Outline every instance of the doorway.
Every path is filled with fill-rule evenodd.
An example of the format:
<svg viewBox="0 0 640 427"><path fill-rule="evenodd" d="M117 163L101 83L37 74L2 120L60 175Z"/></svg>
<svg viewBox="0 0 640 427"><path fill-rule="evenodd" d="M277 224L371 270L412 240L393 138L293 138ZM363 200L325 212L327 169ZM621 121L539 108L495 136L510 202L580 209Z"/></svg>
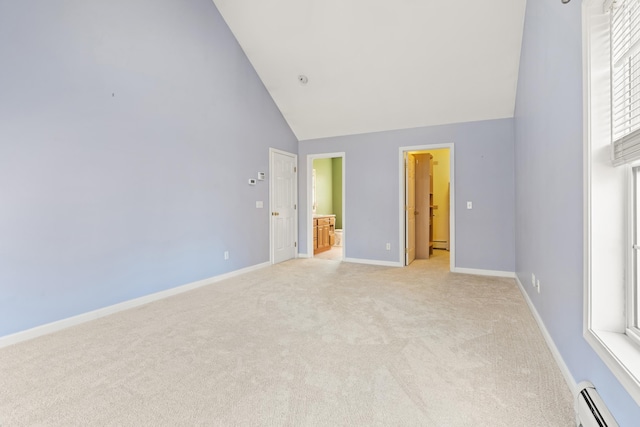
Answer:
<svg viewBox="0 0 640 427"><path fill-rule="evenodd" d="M400 241L400 261L404 266L409 265L416 259L429 259L435 256L448 256L451 271L455 266L455 251L454 164L454 155L453 144L400 147L400 201L399 205Z"/></svg>
<svg viewBox="0 0 640 427"><path fill-rule="evenodd" d="M341 261L345 259L346 247L345 202L345 153L328 153L311 155L307 157L307 169L308 197L307 238L307 253L309 257Z"/></svg>

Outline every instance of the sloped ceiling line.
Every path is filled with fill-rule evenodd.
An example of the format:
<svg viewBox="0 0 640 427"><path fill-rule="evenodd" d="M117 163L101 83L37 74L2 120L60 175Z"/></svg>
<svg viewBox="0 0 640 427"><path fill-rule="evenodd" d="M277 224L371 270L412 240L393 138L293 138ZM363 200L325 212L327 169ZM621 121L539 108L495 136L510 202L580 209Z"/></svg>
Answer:
<svg viewBox="0 0 640 427"><path fill-rule="evenodd" d="M526 0L458 0L454 2L425 0L213 0L290 126L299 140L462 122L513 117ZM298 80L299 75L308 76L308 83L302 86Z"/></svg>

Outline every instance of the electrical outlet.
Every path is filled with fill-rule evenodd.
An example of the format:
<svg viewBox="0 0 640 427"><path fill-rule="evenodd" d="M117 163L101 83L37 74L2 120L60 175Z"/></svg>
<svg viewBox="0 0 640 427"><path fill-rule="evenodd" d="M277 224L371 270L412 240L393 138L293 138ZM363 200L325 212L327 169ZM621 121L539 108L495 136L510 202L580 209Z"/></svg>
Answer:
<svg viewBox="0 0 640 427"><path fill-rule="evenodd" d="M537 283L537 287L536 285L537 289L537 292L540 293L540 282L538 278Z"/></svg>
<svg viewBox="0 0 640 427"><path fill-rule="evenodd" d="M472 209L472 205L473 206L471 201L467 201L467 209L470 209L468 210Z"/></svg>
<svg viewBox="0 0 640 427"><path fill-rule="evenodd" d="M224 260L228 260L229 258L229 251L225 251L224 254Z"/></svg>
<svg viewBox="0 0 640 427"><path fill-rule="evenodd" d="M386 249L388 252L391 248L391 244L390 243L386 243Z"/></svg>
<svg viewBox="0 0 640 427"><path fill-rule="evenodd" d="M531 280L532 286L536 287L536 280L535 275L533 272L531 275Z"/></svg>

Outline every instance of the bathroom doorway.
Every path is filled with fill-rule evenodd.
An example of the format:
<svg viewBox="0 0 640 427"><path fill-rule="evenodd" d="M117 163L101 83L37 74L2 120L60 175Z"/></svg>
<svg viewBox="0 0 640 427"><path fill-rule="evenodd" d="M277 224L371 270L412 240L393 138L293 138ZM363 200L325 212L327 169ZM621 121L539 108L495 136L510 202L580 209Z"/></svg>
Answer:
<svg viewBox="0 0 640 427"><path fill-rule="evenodd" d="M309 193L310 195L308 209L310 213L308 220L308 251L309 257L341 261L345 259L345 182L344 178L345 170L345 153L327 153L308 156L308 181L310 185Z"/></svg>
<svg viewBox="0 0 640 427"><path fill-rule="evenodd" d="M436 257L448 257L451 270L455 264L454 188L453 157L453 144L406 147L400 148L400 231L402 252L400 256L402 265L410 265L415 259L426 260Z"/></svg>

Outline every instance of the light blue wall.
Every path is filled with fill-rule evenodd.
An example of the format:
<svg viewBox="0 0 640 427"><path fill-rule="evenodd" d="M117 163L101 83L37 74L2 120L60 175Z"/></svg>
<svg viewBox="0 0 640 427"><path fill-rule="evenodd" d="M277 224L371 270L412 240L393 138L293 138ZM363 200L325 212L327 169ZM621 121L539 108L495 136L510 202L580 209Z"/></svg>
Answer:
<svg viewBox="0 0 640 427"><path fill-rule="evenodd" d="M640 410L582 337L583 311L583 120L581 14L581 2L575 0L565 6L559 1L528 0L527 6L516 110L515 126L516 140L516 266L518 277L525 287L573 376L576 381L589 380L595 385L621 426L638 425ZM532 271L541 281L541 293L534 292L530 285Z"/></svg>
<svg viewBox="0 0 640 427"><path fill-rule="evenodd" d="M0 1L0 263L0 336L269 260L269 209L255 209L256 199L268 203L268 181L249 187L246 180L268 170L268 146L296 153L298 143L211 0L78 0ZM223 261L224 250L230 251L230 261Z"/></svg>
<svg viewBox="0 0 640 427"><path fill-rule="evenodd" d="M345 201L346 257L351 258L398 262L399 224L399 147L432 144L455 143L456 267L515 272L514 237L514 172L513 119L498 120L457 124L302 141L299 146L300 182L300 218L307 218L306 156L310 154L345 152ZM306 221L300 221L299 239L301 249L305 250L307 237ZM466 210L466 201L473 201L473 210ZM387 242L391 243L391 252L384 249Z"/></svg>

